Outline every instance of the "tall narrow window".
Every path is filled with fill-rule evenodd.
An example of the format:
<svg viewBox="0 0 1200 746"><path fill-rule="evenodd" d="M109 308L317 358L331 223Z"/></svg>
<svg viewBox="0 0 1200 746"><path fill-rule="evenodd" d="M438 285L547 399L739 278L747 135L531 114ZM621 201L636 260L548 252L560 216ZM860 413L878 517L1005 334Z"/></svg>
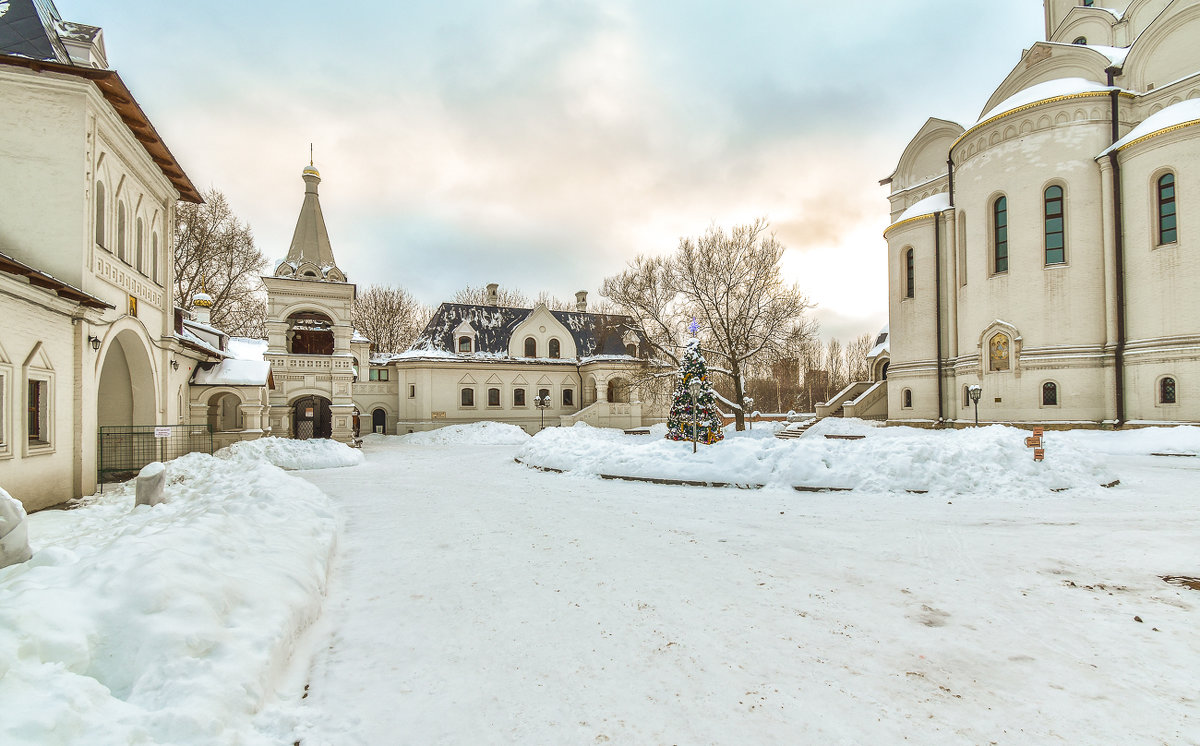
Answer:
<svg viewBox="0 0 1200 746"><path fill-rule="evenodd" d="M95 244L105 247L105 190L102 182L97 181L95 193L96 197L95 234Z"/></svg>
<svg viewBox="0 0 1200 746"><path fill-rule="evenodd" d="M1058 393L1057 384L1053 382L1045 382L1042 387L1042 406L1058 406Z"/></svg>
<svg viewBox="0 0 1200 746"><path fill-rule="evenodd" d="M1160 382L1159 402L1162 404L1177 404L1176 382L1173 377L1164 377Z"/></svg>
<svg viewBox="0 0 1200 746"><path fill-rule="evenodd" d="M573 389L566 388L562 392L562 402L564 407L569 407L573 406Z"/></svg>
<svg viewBox="0 0 1200 746"><path fill-rule="evenodd" d="M501 403L500 391L499 388L489 388L487 391L487 406L492 407L499 407Z"/></svg>
<svg viewBox="0 0 1200 746"><path fill-rule="evenodd" d="M46 382L41 380L29 380L28 385L28 413L27 428L28 440L32 443L43 443L47 441L46 416L46 405L45 396Z"/></svg>
<svg viewBox="0 0 1200 746"><path fill-rule="evenodd" d="M1007 214L1007 201L1005 196L999 196L993 204L993 266L995 274L1007 272L1008 268Z"/></svg>
<svg viewBox="0 0 1200 746"><path fill-rule="evenodd" d="M126 220L124 203L118 200L117 213L117 257L123 261L127 261L126 244Z"/></svg>
<svg viewBox="0 0 1200 746"><path fill-rule="evenodd" d="M143 226L143 222L140 217L136 219L135 238L135 266L138 271L144 273Z"/></svg>
<svg viewBox="0 0 1200 746"><path fill-rule="evenodd" d="M151 279L157 283L160 282L159 271L159 261L158 238L157 233L152 233L151 242Z"/></svg>
<svg viewBox="0 0 1200 746"><path fill-rule="evenodd" d="M524 340L524 356L532 358L537 357L536 344L536 340L531 337Z"/></svg>
<svg viewBox="0 0 1200 746"><path fill-rule="evenodd" d="M526 406L526 390L523 388L515 388L513 394L513 405L516 407L522 407Z"/></svg>
<svg viewBox="0 0 1200 746"><path fill-rule="evenodd" d="M1177 242L1177 237L1175 178L1173 173L1166 173L1158 181L1158 243L1161 245Z"/></svg>
<svg viewBox="0 0 1200 746"><path fill-rule="evenodd" d="M1047 188L1044 194L1044 223L1045 265L1060 264L1065 262L1064 224L1064 206L1063 191L1060 186L1055 185Z"/></svg>
<svg viewBox="0 0 1200 746"><path fill-rule="evenodd" d="M460 398L461 406L466 407L474 407L474 390L471 388L461 388Z"/></svg>
<svg viewBox="0 0 1200 746"><path fill-rule="evenodd" d="M908 249L905 254L905 269L906 273L905 288L905 297L910 298L915 297L915 278L914 255L914 249Z"/></svg>
<svg viewBox="0 0 1200 746"><path fill-rule="evenodd" d="M458 353L471 353L471 337L463 336L458 338Z"/></svg>
<svg viewBox="0 0 1200 746"><path fill-rule="evenodd" d="M910 389L904 389L902 396L902 408L912 408L912 393Z"/></svg>
<svg viewBox="0 0 1200 746"><path fill-rule="evenodd" d="M548 353L550 358L557 359L561 357L561 346L559 340L556 338L551 338L548 343Z"/></svg>

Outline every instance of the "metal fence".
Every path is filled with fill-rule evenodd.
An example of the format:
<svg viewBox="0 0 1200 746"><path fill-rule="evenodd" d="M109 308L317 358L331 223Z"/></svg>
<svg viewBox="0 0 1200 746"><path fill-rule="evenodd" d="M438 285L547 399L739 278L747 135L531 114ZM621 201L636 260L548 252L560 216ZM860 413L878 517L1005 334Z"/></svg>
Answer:
<svg viewBox="0 0 1200 746"><path fill-rule="evenodd" d="M144 425L128 426L104 426L99 428L98 441L98 479L100 483L125 480L134 477L143 466L156 461L166 461L193 452L213 453L213 437L208 425L172 425L166 426Z"/></svg>

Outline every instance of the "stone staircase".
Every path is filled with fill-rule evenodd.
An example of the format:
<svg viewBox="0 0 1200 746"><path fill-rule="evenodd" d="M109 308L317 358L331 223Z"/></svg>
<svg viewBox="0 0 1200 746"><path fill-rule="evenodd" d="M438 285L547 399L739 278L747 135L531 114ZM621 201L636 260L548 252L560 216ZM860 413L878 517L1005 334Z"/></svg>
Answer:
<svg viewBox="0 0 1200 746"><path fill-rule="evenodd" d="M781 439L796 439L801 437L814 425L825 418L822 417L815 417L801 423L796 427L791 426L775 433L775 437Z"/></svg>

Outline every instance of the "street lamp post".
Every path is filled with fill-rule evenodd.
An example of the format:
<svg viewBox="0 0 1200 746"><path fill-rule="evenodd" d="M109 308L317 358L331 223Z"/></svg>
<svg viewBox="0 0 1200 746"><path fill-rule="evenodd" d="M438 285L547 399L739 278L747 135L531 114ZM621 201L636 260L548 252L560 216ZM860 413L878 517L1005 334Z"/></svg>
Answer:
<svg viewBox="0 0 1200 746"><path fill-rule="evenodd" d="M537 394L534 398L534 403L541 413L541 425L540 429L544 429L544 413L546 409L550 407L551 403L550 395L542 396Z"/></svg>
<svg viewBox="0 0 1200 746"><path fill-rule="evenodd" d="M979 425L978 416L978 403L982 394L982 389L980 385L975 384L968 387L968 395L974 406L975 422L975 426Z"/></svg>
<svg viewBox="0 0 1200 746"><path fill-rule="evenodd" d="M698 423L698 398L701 386L699 379L694 377L688 384L688 389L692 399L693 448L693 453L697 453Z"/></svg>

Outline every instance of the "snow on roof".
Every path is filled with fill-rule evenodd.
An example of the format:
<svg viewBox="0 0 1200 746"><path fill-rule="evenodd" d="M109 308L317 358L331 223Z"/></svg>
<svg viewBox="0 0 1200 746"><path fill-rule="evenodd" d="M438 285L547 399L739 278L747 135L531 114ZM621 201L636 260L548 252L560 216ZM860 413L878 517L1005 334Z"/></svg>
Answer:
<svg viewBox="0 0 1200 746"><path fill-rule="evenodd" d="M351 343L357 343L365 342L368 343L372 341L356 329L352 331Z"/></svg>
<svg viewBox="0 0 1200 746"><path fill-rule="evenodd" d="M1058 97L1093 92L1106 92L1119 89L1082 78L1070 77L1041 82L1022 90L1006 99L980 117L975 126L997 116L1030 104Z"/></svg>
<svg viewBox="0 0 1200 746"><path fill-rule="evenodd" d="M206 369L202 366L198 367L193 376L192 382L197 385L238 385L261 386L266 385L270 370L270 362L262 360L248 360L226 359Z"/></svg>
<svg viewBox="0 0 1200 746"><path fill-rule="evenodd" d="M185 325L183 329L176 334L177 338L194 346L199 347L212 354L223 358L227 357L227 354L203 339L194 334L187 328L188 322L185 321Z"/></svg>
<svg viewBox="0 0 1200 746"><path fill-rule="evenodd" d="M236 360L243 360L263 361L268 344L268 340L242 337L230 337L227 344L227 353Z"/></svg>
<svg viewBox="0 0 1200 746"><path fill-rule="evenodd" d="M1119 140L1101 153L1099 158L1114 150L1120 150L1136 141L1170 128L1200 123L1200 99L1192 99L1169 106L1150 116Z"/></svg>
<svg viewBox="0 0 1200 746"><path fill-rule="evenodd" d="M868 352L867 357L868 360L872 359L883 353L890 353L890 324L885 324L877 336L875 346Z"/></svg>
<svg viewBox="0 0 1200 746"><path fill-rule="evenodd" d="M1122 67L1132 47L1115 47L1100 45L1084 45L1088 48L1096 51L1106 56L1112 64L1118 67Z"/></svg>
<svg viewBox="0 0 1200 746"><path fill-rule="evenodd" d="M948 193L939 193L918 201L903 212L889 228L907 220L943 211L950 208L950 198Z"/></svg>

